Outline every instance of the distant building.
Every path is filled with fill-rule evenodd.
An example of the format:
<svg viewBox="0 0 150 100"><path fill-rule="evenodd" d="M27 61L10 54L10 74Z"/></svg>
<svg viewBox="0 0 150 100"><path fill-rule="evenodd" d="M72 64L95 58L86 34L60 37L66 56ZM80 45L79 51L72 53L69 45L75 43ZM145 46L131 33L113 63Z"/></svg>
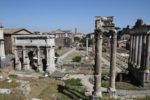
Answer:
<svg viewBox="0 0 150 100"><path fill-rule="evenodd" d="M82 38L86 36L85 34L81 33L78 33L74 34L74 37L77 37Z"/></svg>
<svg viewBox="0 0 150 100"><path fill-rule="evenodd" d="M50 32L44 32L43 35L55 35L55 39L56 47L62 46L66 47L70 47L74 41L74 37L72 32L68 30L64 30L58 29L57 30Z"/></svg>
<svg viewBox="0 0 150 100"><path fill-rule="evenodd" d="M14 28L10 29L8 28L4 28L3 33L4 31L4 36L5 50L6 54L13 53L13 41L14 43L12 36L13 35L28 35L33 33L27 30L28 29L20 28Z"/></svg>

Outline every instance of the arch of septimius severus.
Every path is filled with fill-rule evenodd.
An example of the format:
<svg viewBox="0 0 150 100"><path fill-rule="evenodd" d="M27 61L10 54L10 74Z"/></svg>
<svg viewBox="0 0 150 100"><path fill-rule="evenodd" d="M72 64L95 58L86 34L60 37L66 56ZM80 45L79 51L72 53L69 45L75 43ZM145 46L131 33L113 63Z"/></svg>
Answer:
<svg viewBox="0 0 150 100"><path fill-rule="evenodd" d="M2 67L1 64L2 59L6 58L5 57L5 53L4 42L4 35L3 28L0 28L0 67Z"/></svg>
<svg viewBox="0 0 150 100"><path fill-rule="evenodd" d="M14 35L13 38L13 46L15 58L15 69L18 70L31 70L33 69L40 72L46 72L51 73L55 71L55 53L54 49L55 47L54 36L52 35Z"/></svg>

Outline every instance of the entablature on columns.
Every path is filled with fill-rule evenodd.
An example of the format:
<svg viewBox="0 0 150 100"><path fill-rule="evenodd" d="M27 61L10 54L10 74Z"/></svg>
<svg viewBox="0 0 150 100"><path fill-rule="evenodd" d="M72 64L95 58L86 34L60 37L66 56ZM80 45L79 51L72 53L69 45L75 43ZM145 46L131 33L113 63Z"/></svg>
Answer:
<svg viewBox="0 0 150 100"><path fill-rule="evenodd" d="M130 30L130 35L141 35L145 34L146 35L150 33L150 30L139 30L135 29L137 30Z"/></svg>

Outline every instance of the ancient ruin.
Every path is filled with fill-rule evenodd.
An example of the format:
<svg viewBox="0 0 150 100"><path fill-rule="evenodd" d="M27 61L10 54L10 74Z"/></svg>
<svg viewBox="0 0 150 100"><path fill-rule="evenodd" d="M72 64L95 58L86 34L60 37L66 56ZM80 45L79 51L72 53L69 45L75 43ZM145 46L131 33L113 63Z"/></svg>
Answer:
<svg viewBox="0 0 150 100"><path fill-rule="evenodd" d="M108 32L111 33L111 50L110 67L110 87L107 89L113 93L114 95L115 89L115 77L116 73L115 69L116 65L116 50L117 36L114 26L113 20L113 16L109 16L105 17L101 16L96 16L95 19L95 45L96 43L95 48L95 59L94 80L94 84L93 99L96 100L94 99L98 100L98 98L102 96L101 81L101 74L102 68L101 70L102 65L101 67L102 61L102 36L104 32Z"/></svg>
<svg viewBox="0 0 150 100"><path fill-rule="evenodd" d="M5 54L4 41L4 35L3 30L4 29L0 28L0 61L5 58ZM1 66L1 61L0 63L0 68Z"/></svg>
<svg viewBox="0 0 150 100"><path fill-rule="evenodd" d="M55 48L54 36L52 35L14 35L13 37L14 43L13 47L16 49L14 49L15 59L15 69L18 70L33 70L31 69L41 72L45 72L43 71L50 73L50 74L55 71L55 52L54 48Z"/></svg>
<svg viewBox="0 0 150 100"><path fill-rule="evenodd" d="M148 84L149 84L150 77L148 76L150 76L149 72L150 66L150 26L146 25L143 24L142 20L137 20L142 23L139 24L134 26L134 28L130 30L130 52L129 56L130 55L129 59L128 68L129 72L135 77L137 81L140 85L145 86Z"/></svg>

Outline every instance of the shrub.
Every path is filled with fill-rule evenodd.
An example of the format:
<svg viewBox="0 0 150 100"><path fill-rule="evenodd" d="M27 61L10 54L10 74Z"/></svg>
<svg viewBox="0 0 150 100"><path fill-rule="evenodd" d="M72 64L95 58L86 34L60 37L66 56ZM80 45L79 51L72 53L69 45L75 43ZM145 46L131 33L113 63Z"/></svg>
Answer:
<svg viewBox="0 0 150 100"><path fill-rule="evenodd" d="M57 57L61 56L56 52L55 51L55 56Z"/></svg>
<svg viewBox="0 0 150 100"><path fill-rule="evenodd" d="M77 56L73 58L72 61L75 62L80 62L81 60L81 56Z"/></svg>
<svg viewBox="0 0 150 100"><path fill-rule="evenodd" d="M66 85L81 86L82 86L81 80L79 79L69 79L64 81Z"/></svg>

